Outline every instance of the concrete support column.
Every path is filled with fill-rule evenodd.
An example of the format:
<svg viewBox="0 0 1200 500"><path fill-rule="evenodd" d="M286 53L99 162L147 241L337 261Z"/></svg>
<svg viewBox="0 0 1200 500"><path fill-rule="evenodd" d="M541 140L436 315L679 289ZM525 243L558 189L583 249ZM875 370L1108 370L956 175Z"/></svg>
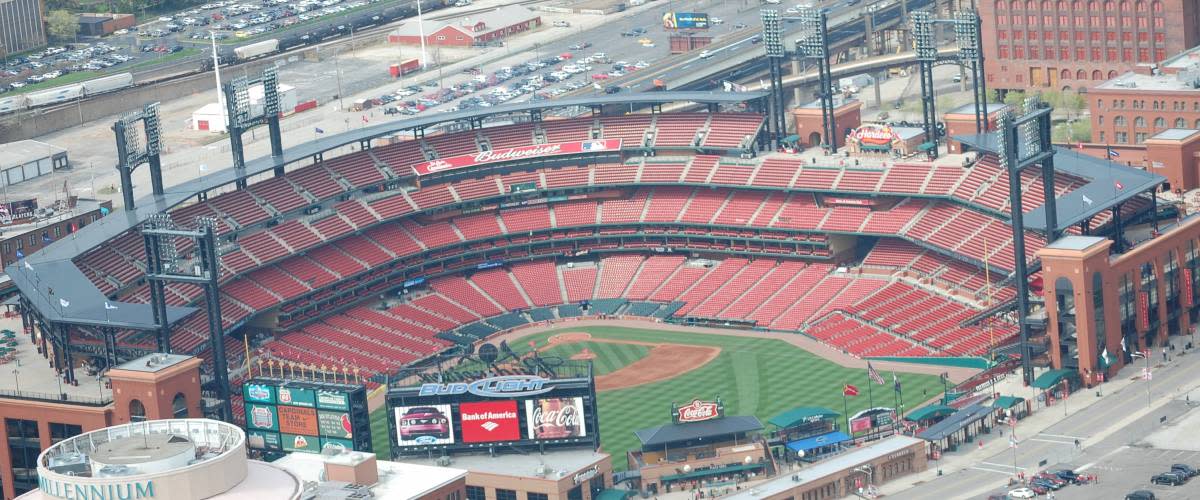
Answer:
<svg viewBox="0 0 1200 500"><path fill-rule="evenodd" d="M804 103L801 91L801 85L796 85L793 90L793 100L798 106ZM791 71L792 75L800 75L802 71L801 66L801 62L797 59L793 59L791 62Z"/></svg>

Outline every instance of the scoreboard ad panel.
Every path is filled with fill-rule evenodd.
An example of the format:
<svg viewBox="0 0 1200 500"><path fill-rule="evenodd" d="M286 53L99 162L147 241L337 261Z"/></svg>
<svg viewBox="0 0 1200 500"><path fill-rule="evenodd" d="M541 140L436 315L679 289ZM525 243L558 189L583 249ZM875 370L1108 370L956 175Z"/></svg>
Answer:
<svg viewBox="0 0 1200 500"><path fill-rule="evenodd" d="M553 379L530 375L506 375L468 379L456 382L433 382L407 387L393 388L388 391L389 425L394 457L442 452L478 450L499 446L533 445L550 448L563 447L597 446L599 437L594 386L589 371L586 377Z"/></svg>
<svg viewBox="0 0 1200 500"><path fill-rule="evenodd" d="M248 446L253 449L275 452L297 452L320 453L324 445L335 445L358 451L372 451L365 387L359 385L290 380L266 377L259 377L246 382L242 389L246 413L246 425Z"/></svg>

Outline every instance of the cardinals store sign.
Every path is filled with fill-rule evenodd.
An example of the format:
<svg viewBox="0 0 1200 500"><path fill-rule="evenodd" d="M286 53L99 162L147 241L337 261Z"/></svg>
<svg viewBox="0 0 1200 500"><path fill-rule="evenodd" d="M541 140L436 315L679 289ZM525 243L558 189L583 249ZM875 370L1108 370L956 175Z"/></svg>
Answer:
<svg viewBox="0 0 1200 500"><path fill-rule="evenodd" d="M692 423L705 421L724 417L724 411L723 404L720 399L713 401L704 401L697 399L683 406L673 405L672 415L673 423Z"/></svg>

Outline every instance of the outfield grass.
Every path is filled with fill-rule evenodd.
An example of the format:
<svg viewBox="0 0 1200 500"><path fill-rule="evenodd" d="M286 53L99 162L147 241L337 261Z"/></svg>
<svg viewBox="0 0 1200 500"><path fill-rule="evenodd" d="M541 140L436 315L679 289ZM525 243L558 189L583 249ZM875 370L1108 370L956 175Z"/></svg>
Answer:
<svg viewBox="0 0 1200 500"><path fill-rule="evenodd" d="M655 383L624 389L602 392L598 394L602 448L613 456L615 470L626 469L624 451L640 448L634 430L670 423L671 402L684 403L696 398L711 399L719 396L724 402L727 415L754 415L764 422L776 415L797 406L821 406L843 412L842 386L847 382L860 388L860 396L847 398L850 414L869 407L868 388L869 380L865 369L845 368L782 340L600 326L574 327L531 335L510 343L515 349L533 340L544 346L547 337L567 331L585 331L598 338L713 346L721 348L721 353L709 363L681 376ZM930 375L899 374L908 408L936 395L942 388L939 378ZM595 362L598 373L607 373L635 360L627 351L601 352L613 344L589 342L587 346L601 356ZM894 406L890 372L884 372L888 385L873 385L876 406ZM374 413L372 429L377 452L386 451L387 432L384 424L376 425L378 420L386 421L384 411ZM568 350L570 344L551 348ZM610 354L620 359L609 360Z"/></svg>

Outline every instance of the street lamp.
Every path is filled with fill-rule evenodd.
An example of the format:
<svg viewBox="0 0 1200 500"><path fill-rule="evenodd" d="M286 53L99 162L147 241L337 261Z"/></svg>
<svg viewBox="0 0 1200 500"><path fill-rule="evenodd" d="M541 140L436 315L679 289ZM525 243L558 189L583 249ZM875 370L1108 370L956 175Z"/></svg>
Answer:
<svg viewBox="0 0 1200 500"><path fill-rule="evenodd" d="M1146 359L1146 366L1143 374L1143 378L1147 383L1147 389L1148 407L1153 405L1152 404L1151 383L1152 377L1150 366L1150 350L1148 349L1144 351L1137 351L1131 354L1134 358L1141 357Z"/></svg>

